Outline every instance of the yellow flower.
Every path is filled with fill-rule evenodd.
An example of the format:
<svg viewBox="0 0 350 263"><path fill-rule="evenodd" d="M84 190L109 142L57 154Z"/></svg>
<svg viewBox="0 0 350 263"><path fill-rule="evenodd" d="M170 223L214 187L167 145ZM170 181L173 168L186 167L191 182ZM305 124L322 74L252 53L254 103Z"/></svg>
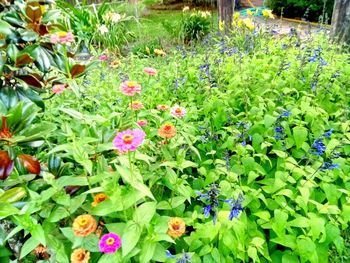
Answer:
<svg viewBox="0 0 350 263"><path fill-rule="evenodd" d="M253 21L249 18L245 18L243 21L244 25L250 30L252 30L250 31L254 30L254 26Z"/></svg>
<svg viewBox="0 0 350 263"><path fill-rule="evenodd" d="M117 59L116 59L110 63L110 65L112 68L116 68L120 66L121 65L121 61Z"/></svg>
<svg viewBox="0 0 350 263"><path fill-rule="evenodd" d="M224 31L225 25L225 21L222 21L222 19L219 23L219 29L220 31Z"/></svg>
<svg viewBox="0 0 350 263"><path fill-rule="evenodd" d="M74 250L71 255L71 263L88 263L90 258L90 252L85 250L86 249L79 248Z"/></svg>
<svg viewBox="0 0 350 263"><path fill-rule="evenodd" d="M247 15L249 16L253 16L254 14L249 8L247 11Z"/></svg>
<svg viewBox="0 0 350 263"><path fill-rule="evenodd" d="M149 53L150 55L150 50L148 46L147 45L145 49L148 55Z"/></svg>
<svg viewBox="0 0 350 263"><path fill-rule="evenodd" d="M159 56L164 56L167 54L161 49L154 49L154 53Z"/></svg>
<svg viewBox="0 0 350 263"><path fill-rule="evenodd" d="M170 218L169 222L168 223L168 230L167 234L172 237L174 238L178 238L182 236L185 232L185 228L186 228L184 220L180 218L176 217L174 218Z"/></svg>
<svg viewBox="0 0 350 263"><path fill-rule="evenodd" d="M83 237L87 236L96 230L97 226L97 222L96 221L91 215L87 214L83 215L81 215L76 218L75 219L72 226L74 234L79 237Z"/></svg>
<svg viewBox="0 0 350 263"><path fill-rule="evenodd" d="M240 18L240 13L239 12L235 12L233 15L233 19L236 20L238 20L239 16Z"/></svg>
<svg viewBox="0 0 350 263"><path fill-rule="evenodd" d="M274 19L275 18L273 14L272 15L272 10L266 9L265 8L262 12L263 16L269 18Z"/></svg>

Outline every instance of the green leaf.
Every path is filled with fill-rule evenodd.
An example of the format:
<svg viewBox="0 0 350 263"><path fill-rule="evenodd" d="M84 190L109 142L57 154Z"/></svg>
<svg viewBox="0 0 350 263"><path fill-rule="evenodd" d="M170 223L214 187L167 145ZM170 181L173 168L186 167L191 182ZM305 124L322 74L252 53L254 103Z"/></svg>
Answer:
<svg viewBox="0 0 350 263"><path fill-rule="evenodd" d="M307 140L308 130L304 127L294 127L293 130L293 134L297 149L301 148L301 147L306 140Z"/></svg>
<svg viewBox="0 0 350 263"><path fill-rule="evenodd" d="M132 221L129 221L124 233L122 237L123 242L122 243L122 253L123 257L127 256L136 245L138 242L140 238L142 232L142 228L139 225Z"/></svg>
<svg viewBox="0 0 350 263"><path fill-rule="evenodd" d="M33 237L31 237L24 243L21 249L20 255L20 259L24 258L27 255L35 249L40 243L40 241L39 241Z"/></svg>
<svg viewBox="0 0 350 263"><path fill-rule="evenodd" d="M318 263L318 256L316 250L316 246L314 242L309 238L305 237L306 238L299 238L297 241L297 245L298 251L300 255L302 261L304 262L308 260L312 263Z"/></svg>
<svg viewBox="0 0 350 263"><path fill-rule="evenodd" d="M18 201L25 197L27 194L27 193L24 187L15 187L13 188L8 190L0 194L0 203L13 203Z"/></svg>
<svg viewBox="0 0 350 263"><path fill-rule="evenodd" d="M149 263L151 260L154 254L156 247L156 243L148 240L146 240L143 244L141 251L140 258L140 263Z"/></svg>
<svg viewBox="0 0 350 263"><path fill-rule="evenodd" d="M34 238L39 241L39 242L45 246L46 246L46 240L45 233L41 225L39 224L35 224L33 228L30 231L31 234L33 238Z"/></svg>
<svg viewBox="0 0 350 263"><path fill-rule="evenodd" d="M12 33L11 29L11 25L8 23L2 20L0 20L0 33L4 35L8 35Z"/></svg>
<svg viewBox="0 0 350 263"><path fill-rule="evenodd" d="M310 220L308 218L300 216L293 220L289 222L288 221L288 226L294 227L305 228L309 227L309 222Z"/></svg>
<svg viewBox="0 0 350 263"><path fill-rule="evenodd" d="M103 254L101 258L98 261L98 263L118 263L122 262L122 261L119 255L117 254L119 253L115 253L113 254Z"/></svg>
<svg viewBox="0 0 350 263"><path fill-rule="evenodd" d="M64 208L63 207L59 207L55 209L50 215L48 219L51 222L57 222L64 218L69 217L70 215L68 211Z"/></svg>
<svg viewBox="0 0 350 263"><path fill-rule="evenodd" d="M62 188L65 186L83 186L88 185L88 182L86 177L80 176L63 176L57 179L57 186L58 188Z"/></svg>
<svg viewBox="0 0 350 263"><path fill-rule="evenodd" d="M19 211L18 209L9 203L1 202L0 205L0 219L2 219L11 215L17 214Z"/></svg>
<svg viewBox="0 0 350 263"><path fill-rule="evenodd" d="M144 203L138 207L137 208L134 214L134 221L140 224L141 225L148 225L151 220L152 219L156 212L156 203L154 202L148 202Z"/></svg>

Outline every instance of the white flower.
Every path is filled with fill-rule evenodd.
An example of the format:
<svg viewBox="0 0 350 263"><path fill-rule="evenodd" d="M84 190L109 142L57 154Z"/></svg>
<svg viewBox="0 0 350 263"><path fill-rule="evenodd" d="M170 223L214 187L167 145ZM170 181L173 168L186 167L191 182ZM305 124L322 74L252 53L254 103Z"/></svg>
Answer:
<svg viewBox="0 0 350 263"><path fill-rule="evenodd" d="M189 6L185 6L182 11L185 12L190 10Z"/></svg>
<svg viewBox="0 0 350 263"><path fill-rule="evenodd" d="M98 29L102 35L103 34L110 32L109 31L106 25L102 25L98 27Z"/></svg>
<svg viewBox="0 0 350 263"><path fill-rule="evenodd" d="M117 13L113 13L111 19L112 22L115 23L119 22L121 19L121 15Z"/></svg>

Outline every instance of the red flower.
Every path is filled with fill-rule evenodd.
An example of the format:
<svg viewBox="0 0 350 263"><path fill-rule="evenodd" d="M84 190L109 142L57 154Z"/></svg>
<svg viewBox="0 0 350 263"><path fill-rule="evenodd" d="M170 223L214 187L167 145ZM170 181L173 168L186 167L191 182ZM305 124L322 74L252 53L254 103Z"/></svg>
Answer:
<svg viewBox="0 0 350 263"><path fill-rule="evenodd" d="M40 163L37 159L29 155L23 154L22 154L18 156L18 158L20 162L26 169L29 173L39 175L41 170Z"/></svg>
<svg viewBox="0 0 350 263"><path fill-rule="evenodd" d="M13 169L14 165L14 163L10 158L7 151L0 151L0 180L5 180L11 173Z"/></svg>

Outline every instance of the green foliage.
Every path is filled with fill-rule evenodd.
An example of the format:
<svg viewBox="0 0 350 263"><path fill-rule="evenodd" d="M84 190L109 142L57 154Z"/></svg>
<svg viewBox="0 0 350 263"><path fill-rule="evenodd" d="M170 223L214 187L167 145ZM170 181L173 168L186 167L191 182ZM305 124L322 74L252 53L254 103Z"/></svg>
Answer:
<svg viewBox="0 0 350 263"><path fill-rule="evenodd" d="M0 62L0 71L2 78L0 85L0 97L3 106L9 109L15 106L19 100L30 100L37 104L39 107L44 108L44 104L39 94L45 92L55 84L67 83L66 78L74 79L84 73L86 65L76 64L69 56L75 56L72 53L68 54L66 46L52 43L49 33L53 33L58 30L59 24L54 23L61 14L56 10L51 10L46 11L47 5L37 1L33 1L26 3L18 1L12 5L4 12L0 16L0 35L1 33L0 46L1 57Z"/></svg>
<svg viewBox="0 0 350 263"><path fill-rule="evenodd" d="M26 158L15 163L6 180L0 180L0 260L31 262L36 259L32 250L40 244L47 247L51 262L66 263L75 249L84 248L90 252L90 263L117 262L174 262L189 256L192 262L335 262L347 259L349 254L348 229L350 217L349 195L350 191L349 177L350 165L349 77L350 73L349 55L330 43L322 30L304 39L296 33L275 37L270 28L256 27L255 32L237 21L237 27L227 35L219 33L206 37L204 45L182 46L168 50L166 56L129 56L120 59L120 67L112 67L105 61L88 73L73 86L46 103L46 110L44 114L32 103L14 103L10 110L0 104L0 115L6 117L7 123L1 122L0 143L6 154L0 151L0 160L14 161L22 154L37 156L37 162ZM116 133L131 128L143 129L147 137L136 151L125 154L117 151L112 143ZM83 238L75 235L72 226L75 218L84 214L90 214L97 221L98 231ZM122 241L121 248L114 254L102 254L99 249L99 236L110 232L118 234ZM133 98L123 95L119 87L125 79L138 80L143 90ZM180 238L169 236L169 218L179 217L186 223L186 230ZM180 105L188 111L183 118L174 117L170 112L157 109L158 104ZM172 123L177 131L175 138L161 139L158 130L164 123ZM206 194L209 189L217 199L209 213L202 213L209 203ZM130 110L129 102L141 101L145 107L139 110ZM143 73L144 66L158 69L156 77ZM95 203L98 193L104 193L108 199ZM40 174L32 173L36 163L40 161ZM140 127L136 121L147 119L148 125ZM233 205L228 200L239 200L240 195L245 199ZM167 258L166 249L175 256Z"/></svg>
<svg viewBox="0 0 350 263"><path fill-rule="evenodd" d="M100 5L89 5L79 4L79 6L75 6L65 1L57 1L58 6L66 15L65 23L67 28L71 29L78 38L78 45L82 46L84 45L88 47L92 45L118 53L123 44L127 43L133 36L132 32L128 30L133 21L135 22L134 17L118 13L118 11L112 9L109 2L105 1Z"/></svg>
<svg viewBox="0 0 350 263"><path fill-rule="evenodd" d="M309 21L329 23L331 22L332 12L333 12L334 0L286 0L268 0L267 5L272 9L273 9L276 14L280 14L282 13L284 17L295 18L303 18Z"/></svg>
<svg viewBox="0 0 350 263"><path fill-rule="evenodd" d="M168 31L168 33L178 40L183 42L188 43L192 41L196 41L201 39L209 33L210 29L210 20L211 14L207 11L194 11L184 10L180 21L172 22L174 21L165 21L162 23L164 28Z"/></svg>

